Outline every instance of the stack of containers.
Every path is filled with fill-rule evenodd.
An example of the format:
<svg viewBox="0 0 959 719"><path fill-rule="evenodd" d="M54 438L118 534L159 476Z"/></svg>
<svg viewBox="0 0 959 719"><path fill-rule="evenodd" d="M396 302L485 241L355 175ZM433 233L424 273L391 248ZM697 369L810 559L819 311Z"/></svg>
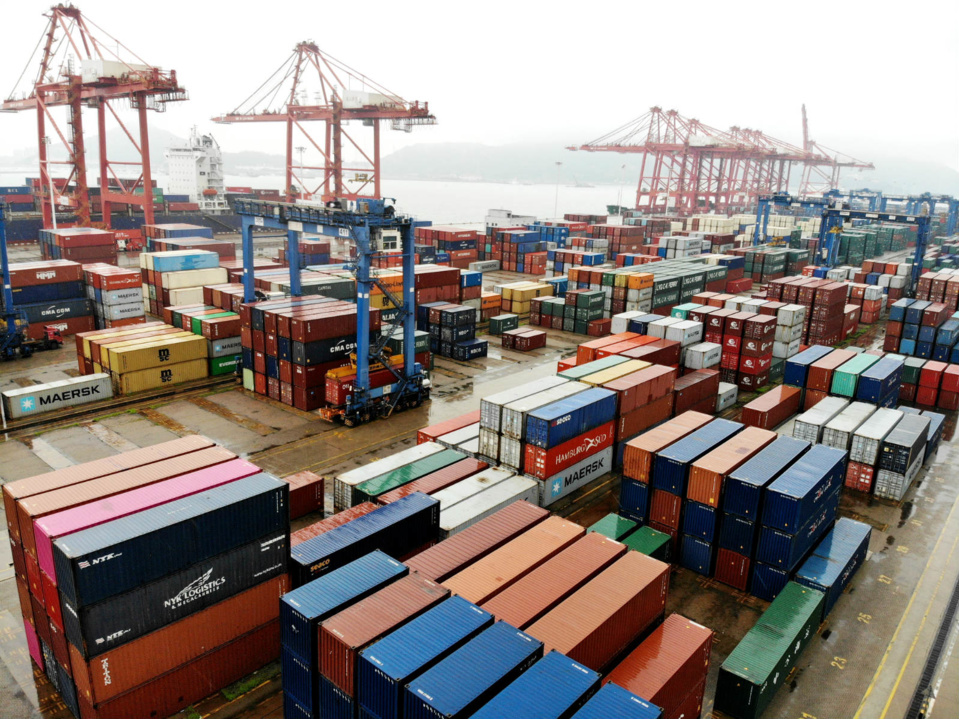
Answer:
<svg viewBox="0 0 959 719"><path fill-rule="evenodd" d="M854 357L856 353L849 350L832 350L816 361L809 364L806 373L803 409L808 410L827 397L831 388L834 371Z"/></svg>
<svg viewBox="0 0 959 719"><path fill-rule="evenodd" d="M8 484L4 495L30 655L48 674L74 716L135 716L147 705L166 716L251 672L278 654L277 598L288 588L285 570L289 536L288 485L203 438L192 436ZM105 564L94 560L105 555L112 560Z"/></svg>
<svg viewBox="0 0 959 719"><path fill-rule="evenodd" d="M859 376L855 397L858 401L867 402L882 408L895 407L898 403L904 369L904 358L896 355L888 355L883 357L862 372Z"/></svg>
<svg viewBox="0 0 959 719"><path fill-rule="evenodd" d="M171 252L141 253L139 263L145 303L149 303L148 313L159 316L163 307L193 304L203 303L203 286L227 283L227 271L219 266L219 256L214 252L198 250L184 250Z"/></svg>
<svg viewBox="0 0 959 719"><path fill-rule="evenodd" d="M487 356L488 341L475 339L476 332L477 312L473 307L437 302L419 306L419 312L427 316L427 323L419 328L428 332L430 337L430 351L445 357L466 361Z"/></svg>
<svg viewBox="0 0 959 719"><path fill-rule="evenodd" d="M875 478L874 491L875 496L896 501L900 501L911 485L923 463L931 421L929 417L909 413L904 416L882 442L879 463L879 471Z"/></svg>
<svg viewBox="0 0 959 719"><path fill-rule="evenodd" d="M26 336L32 339L41 339L45 337L45 327L51 326L59 330L62 335L72 335L94 329L95 319L92 302L85 297L82 266L78 263L68 260L47 260L38 262L10 263L9 268L14 307L5 310L24 314L27 325L25 329Z"/></svg>
<svg viewBox="0 0 959 719"><path fill-rule="evenodd" d="M42 258L46 260L69 260L79 262L83 264L102 263L117 265L117 245L113 231L87 227L73 227L56 229L41 229L38 234Z"/></svg>
<svg viewBox="0 0 959 719"><path fill-rule="evenodd" d="M858 402L852 402L824 426L822 434L822 445L832 447L846 451L850 450L854 434L876 411L876 407L870 404Z"/></svg>
<svg viewBox="0 0 959 719"><path fill-rule="evenodd" d="M644 698L662 709L663 717L697 717L701 715L714 631L676 614L671 614L645 640L611 671L604 681L617 685Z"/></svg>
<svg viewBox="0 0 959 719"><path fill-rule="evenodd" d="M512 349L525 352L546 347L547 336L546 331L526 329L513 329L502 332L502 345L504 349Z"/></svg>
<svg viewBox="0 0 959 719"><path fill-rule="evenodd" d="M816 444L823 440L823 431L826 425L844 410L850 404L848 400L837 397L827 397L796 418L793 428L792 437Z"/></svg>
<svg viewBox="0 0 959 719"><path fill-rule="evenodd" d="M196 237L185 236L174 239L166 238L162 239L154 238L147 238L147 250L152 252L196 249L216 252L222 261L234 262L236 258L236 244L228 240L219 241L208 237ZM284 263L276 263L281 265Z"/></svg>
<svg viewBox="0 0 959 719"><path fill-rule="evenodd" d="M815 444L765 489L763 502L757 554L752 576L751 593L768 601L773 599L783 588L808 551L831 526L835 518L848 454L844 451Z"/></svg>
<svg viewBox="0 0 959 719"><path fill-rule="evenodd" d="M797 303L807 305L806 330L805 344L813 344L834 345L843 338L845 301L848 293L847 284L820 280L815 284L800 287L797 294Z"/></svg>
<svg viewBox="0 0 959 719"><path fill-rule="evenodd" d="M721 515L720 509L725 484L730 473L776 439L775 432L754 427L748 427L692 463L682 511L683 515L680 562L682 566L705 576L712 576L721 529L720 521Z"/></svg>
<svg viewBox="0 0 959 719"><path fill-rule="evenodd" d="M524 443L527 431L527 415L538 408L546 406L558 400L576 395L589 389L589 385L578 382L563 382L542 391L526 395L503 406L500 412L500 437L498 441L498 459L500 465L519 471L525 467L525 454ZM486 445L481 442L481 455L488 456L485 452Z"/></svg>
<svg viewBox="0 0 959 719"><path fill-rule="evenodd" d="M797 572L794 581L802 585L825 594L822 619L826 618L861 565L865 562L872 530L869 525L844 517L839 519L833 528L819 543Z"/></svg>
<svg viewBox="0 0 959 719"><path fill-rule="evenodd" d="M903 412L889 408L880 408L865 421L855 432L852 438L849 458L844 485L848 488L871 494L879 463L882 443L903 417Z"/></svg>
<svg viewBox="0 0 959 719"><path fill-rule="evenodd" d="M783 384L770 390L743 406L741 419L744 424L765 429L774 429L786 421L799 411L802 391L800 388Z"/></svg>
<svg viewBox="0 0 959 719"><path fill-rule="evenodd" d="M746 313L731 316L726 322L727 331L733 334L740 325L738 319L742 318L742 335L739 347L740 357L738 366L737 383L741 390L755 390L768 384L773 357L774 340L777 326L777 317L758 315L743 317Z"/></svg>
<svg viewBox="0 0 959 719"><path fill-rule="evenodd" d="M773 353L774 358L784 360L799 354L805 323L806 308L802 305L796 304L788 304L778 308L776 315L777 321L774 338Z"/></svg>
<svg viewBox="0 0 959 719"><path fill-rule="evenodd" d="M527 381L507 390L482 398L480 403L479 432L479 456L492 464L499 464L501 449L501 439L503 435L503 408L507 405L568 382L564 377L550 376Z"/></svg>
<svg viewBox="0 0 959 719"><path fill-rule="evenodd" d="M150 242L154 240L165 239L188 238L213 238L213 232L211 228L199 225L184 223L166 223L164 224L143 224L142 231L144 236L148 242L148 248Z"/></svg>
<svg viewBox="0 0 959 719"><path fill-rule="evenodd" d="M97 263L99 264L84 265L83 270L87 296L94 304L98 329L140 324L145 321L145 314L140 274L136 270L119 268L113 265Z"/></svg>

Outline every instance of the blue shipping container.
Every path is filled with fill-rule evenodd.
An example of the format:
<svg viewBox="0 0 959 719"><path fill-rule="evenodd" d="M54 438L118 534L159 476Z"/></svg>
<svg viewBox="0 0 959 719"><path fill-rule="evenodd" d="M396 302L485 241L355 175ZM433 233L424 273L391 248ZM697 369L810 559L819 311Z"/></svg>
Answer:
<svg viewBox="0 0 959 719"><path fill-rule="evenodd" d="M932 305L932 302L925 300L915 300L905 309L905 322L914 325L920 325L922 321L922 317L923 313L928 307Z"/></svg>
<svg viewBox="0 0 959 719"><path fill-rule="evenodd" d="M804 526L836 489L842 485L848 452L823 445L815 445L801 457L767 488L762 509L762 524L788 534L795 534L799 528Z"/></svg>
<svg viewBox="0 0 959 719"><path fill-rule="evenodd" d="M750 557L752 556L755 544L757 523L732 514L724 514L721 521L719 547Z"/></svg>
<svg viewBox="0 0 959 719"><path fill-rule="evenodd" d="M570 719L647 719L662 719L663 714L661 709L615 684L607 683L577 712Z"/></svg>
<svg viewBox="0 0 959 719"><path fill-rule="evenodd" d="M133 589L269 534L289 531L288 484L267 473L261 473L64 536L54 541L53 550L59 591L76 609ZM110 561L95 561L107 555Z"/></svg>
<svg viewBox="0 0 959 719"><path fill-rule="evenodd" d="M822 540L796 572L795 581L803 585L824 592L825 596L822 620L828 615L855 573L865 561L871 530L869 525L846 518L840 518L832 530Z"/></svg>
<svg viewBox="0 0 959 719"><path fill-rule="evenodd" d="M689 535L683 535L682 542L680 564L685 568L705 576L710 576L712 572L713 555L714 545Z"/></svg>
<svg viewBox="0 0 959 719"><path fill-rule="evenodd" d="M283 692L283 703L284 719L313 719L313 714L299 703L289 693Z"/></svg>
<svg viewBox="0 0 959 719"><path fill-rule="evenodd" d="M941 440L944 427L945 415L941 413L926 410L921 412L921 416L926 417L930 420L930 424L927 436L927 442L923 461L924 465L936 451Z"/></svg>
<svg viewBox="0 0 959 719"><path fill-rule="evenodd" d="M46 302L18 305L16 309L24 311L28 323L50 323L77 317L94 315L93 303L87 299L67 299Z"/></svg>
<svg viewBox="0 0 959 719"><path fill-rule="evenodd" d="M575 662L559 652L553 650L520 676L474 714L473 719L561 719L583 706L599 688L600 682L599 674Z"/></svg>
<svg viewBox="0 0 959 719"><path fill-rule="evenodd" d="M917 341L914 354L915 356L927 359L931 359L934 345L930 342Z"/></svg>
<svg viewBox="0 0 959 719"><path fill-rule="evenodd" d="M889 355L884 357L860 374L856 392L856 400L878 404L894 390L898 394L901 383L904 364L904 358Z"/></svg>
<svg viewBox="0 0 959 719"><path fill-rule="evenodd" d="M526 443L547 449L555 447L588 431L616 419L617 394L611 390L595 387L569 397L557 401L528 413L526 423Z"/></svg>
<svg viewBox="0 0 959 719"><path fill-rule="evenodd" d="M936 339L936 328L931 326L919 326L917 339L921 342L928 343L935 343Z"/></svg>
<svg viewBox="0 0 959 719"><path fill-rule="evenodd" d="M318 695L318 715L324 719L353 719L356 715L356 707L354 699L321 674L319 678Z"/></svg>
<svg viewBox="0 0 959 719"><path fill-rule="evenodd" d="M713 542L715 538L718 512L716 508L693 501L686 501L683 513L683 534L694 536L709 543Z"/></svg>
<svg viewBox="0 0 959 719"><path fill-rule="evenodd" d="M14 306L37 303L54 302L59 300L80 299L85 299L84 283L80 281L35 285L11 288Z"/></svg>
<svg viewBox="0 0 959 719"><path fill-rule="evenodd" d="M452 718L469 716L534 664L543 654L543 643L504 622L497 622L433 667L409 683L403 698L406 719L433 719L437 716Z"/></svg>
<svg viewBox="0 0 959 719"><path fill-rule="evenodd" d="M750 588L750 593L757 597L766 601L772 601L784 589L790 578L790 573L781 569L757 562L754 563Z"/></svg>
<svg viewBox="0 0 959 719"><path fill-rule="evenodd" d="M200 269L214 268L219 267L219 255L214 252L198 250L189 250L187 254L166 255L161 252L153 256L154 271L161 273Z"/></svg>
<svg viewBox="0 0 959 719"><path fill-rule="evenodd" d="M904 324L902 330L901 338L904 340L918 340L919 332L919 326L915 324Z"/></svg>
<svg viewBox="0 0 959 719"><path fill-rule="evenodd" d="M811 446L809 442L785 436L780 436L756 455L731 473L726 479L722 508L725 512L740 516L751 521L757 521L760 515L764 488L784 471Z"/></svg>
<svg viewBox="0 0 959 719"><path fill-rule="evenodd" d="M621 491L619 509L620 515L638 522L645 524L648 519L651 489L649 485L627 477L623 477L621 483Z"/></svg>
<svg viewBox="0 0 959 719"><path fill-rule="evenodd" d="M652 470L652 484L654 488L662 489L684 497L689 467L694 461L742 430L744 426L740 423L721 419L716 419L663 450L654 456Z"/></svg>
<svg viewBox="0 0 959 719"><path fill-rule="evenodd" d="M820 345L814 345L786 360L783 383L790 386L805 387L807 370L809 366L832 352L834 348Z"/></svg>
<svg viewBox="0 0 959 719"><path fill-rule="evenodd" d="M822 504L820 509L811 519L794 534L788 534L766 526L761 527L756 557L757 561L788 571L792 571L818 539L827 531L835 518L840 492L838 488Z"/></svg>
<svg viewBox="0 0 959 719"><path fill-rule="evenodd" d="M902 354L914 356L916 352L916 344L915 340L905 339L900 340L899 352Z"/></svg>
<svg viewBox="0 0 959 719"><path fill-rule="evenodd" d="M453 596L380 640L361 652L357 674L357 693L361 714L382 719L401 718L406 685L483 630L493 624L493 616L458 596Z"/></svg>

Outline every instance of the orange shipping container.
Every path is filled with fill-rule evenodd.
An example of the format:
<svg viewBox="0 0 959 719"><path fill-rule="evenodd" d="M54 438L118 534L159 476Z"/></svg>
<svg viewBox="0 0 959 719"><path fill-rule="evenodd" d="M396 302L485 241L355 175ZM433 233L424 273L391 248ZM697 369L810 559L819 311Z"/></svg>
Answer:
<svg viewBox="0 0 959 719"><path fill-rule="evenodd" d="M585 528L558 517L550 517L443 582L444 586L465 599L476 604L482 604L570 545L578 538L585 534Z"/></svg>
<svg viewBox="0 0 959 719"><path fill-rule="evenodd" d="M653 455L711 421L714 417L701 413L689 411L684 413L628 442L624 450L624 475L648 484Z"/></svg>
<svg viewBox="0 0 959 719"><path fill-rule="evenodd" d="M794 414L798 413L802 394L802 388L785 385L779 385L748 403L743 407L741 421L748 426L771 430L788 419Z"/></svg>
<svg viewBox="0 0 959 719"><path fill-rule="evenodd" d="M852 351L836 349L810 366L807 373L806 388L829 393L834 370L855 356Z"/></svg>
<svg viewBox="0 0 959 719"><path fill-rule="evenodd" d="M755 427L747 427L741 432L698 459L690 467L687 494L688 499L714 507L718 507L725 477L777 437L775 432Z"/></svg>

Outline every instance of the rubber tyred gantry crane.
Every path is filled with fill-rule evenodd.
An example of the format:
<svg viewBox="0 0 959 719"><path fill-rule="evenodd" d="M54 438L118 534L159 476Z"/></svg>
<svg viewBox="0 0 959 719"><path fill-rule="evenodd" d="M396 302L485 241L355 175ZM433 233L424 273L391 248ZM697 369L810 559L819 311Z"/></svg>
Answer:
<svg viewBox="0 0 959 719"><path fill-rule="evenodd" d="M33 56L40 55L38 72L29 90L19 91L32 58L10 96L0 107L9 111L35 110L37 114L42 207L45 227L51 227L53 215L49 193L52 185L50 165L65 165L68 170L66 181L59 181L54 202L75 212L79 226L91 225L82 118L82 107L96 108L97 112L99 143L99 173L104 225L109 226L112 203L142 205L146 223L153 224L154 218L147 110L164 111L167 103L187 99L186 92L179 86L175 71L164 71L148 64L82 14L78 7L60 4L50 9L48 26ZM113 117L139 155L139 162L109 161L107 154L106 127L108 114ZM138 113L138 133L136 138L122 120L115 106L124 100ZM48 152L47 122L67 152L67 161L50 160ZM59 105L69 108L68 130L61 129L51 110ZM122 179L116 171L125 167L140 168L136 179Z"/></svg>
<svg viewBox="0 0 959 719"><path fill-rule="evenodd" d="M429 110L428 103L409 102L320 50L315 43L308 41L298 44L291 55L258 89L231 112L212 119L220 123L281 122L286 124L286 174L284 191L288 202L320 195L324 201L336 198L353 200L365 197L381 198L380 121L390 120L392 130L411 131L414 125L434 125L436 120ZM322 165L312 166L294 162L294 130L299 131L306 145L322 157ZM354 119L373 129L372 148L364 147L358 135L345 128ZM305 125L311 121L324 121L325 135L320 142L312 136ZM322 171L322 179L310 191L305 176L308 170ZM345 188L349 180L359 185L353 190ZM344 156L344 148L354 155L348 161ZM364 191L372 184L372 195ZM345 175L351 172L355 174L351 179ZM301 152L308 148L297 145Z"/></svg>

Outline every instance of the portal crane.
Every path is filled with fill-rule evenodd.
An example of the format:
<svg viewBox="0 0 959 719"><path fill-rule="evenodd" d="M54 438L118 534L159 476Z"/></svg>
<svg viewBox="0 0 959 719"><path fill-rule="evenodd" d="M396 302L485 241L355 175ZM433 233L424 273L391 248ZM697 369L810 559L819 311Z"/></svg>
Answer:
<svg viewBox="0 0 959 719"><path fill-rule="evenodd" d="M301 232L352 239L356 249L356 259L347 266L357 279L356 379L353 392L344 407L323 412L326 419L341 421L348 426L354 426L378 416L389 416L394 411L416 406L429 398L430 386L421 366L415 362L415 283L413 221L410 217L396 215L393 206L384 199L331 201L322 205L310 203L299 204L250 200L236 200L235 212L242 217L244 302L254 302L253 226L287 231L288 261L291 272L291 295L296 296L300 291L298 246ZM403 297L397 297L375 276L373 269L374 259L381 254L385 233L398 233L403 263ZM384 321L385 331L375 340L370 339L370 295L375 284L397 309L394 318ZM396 382L384 387L370 389L369 374L371 363L385 367L395 376ZM403 331L403 368L393 365L385 351L388 341L398 331Z"/></svg>
<svg viewBox="0 0 959 719"><path fill-rule="evenodd" d="M104 226L110 227L111 204L122 203L142 206L146 224L154 223L153 197L147 111L164 112L168 103L188 99L185 90L179 86L175 70L165 71L148 64L82 14L79 8L59 3L50 10L48 26L36 49L40 54L39 71L29 89L18 93L26 71L21 76L12 94L0 107L4 111L36 110L37 116L41 202L45 228L52 227L54 204L68 207L76 214L78 226L91 226L91 217L82 116L82 107L96 108L99 139L99 173ZM109 161L107 153L106 130L108 114L113 117L139 155L137 162ZM114 107L125 100L138 113L138 134L136 138L126 126ZM65 162L48 158L47 122L69 156ZM54 191L50 165L66 165L67 179ZM60 106L69 107L68 130L61 129L50 110ZM115 168L124 166L140 167L139 176L134 180L120 178ZM131 62L118 54L122 48Z"/></svg>
<svg viewBox="0 0 959 719"><path fill-rule="evenodd" d="M229 113L213 118L217 123L244 123L283 122L286 126L286 167L284 192L287 200L320 198L324 201L339 199L355 200L364 197L381 198L380 123L389 120L391 129L408 132L416 125L431 125L437 123L427 103L409 102L324 52L311 40L296 45L292 54L255 92ZM317 152L323 157L321 165L294 164L294 130L298 130L305 141L298 143ZM372 148L362 146L359 136L345 130L350 120L359 120L362 126L373 128ZM305 126L311 121L323 121L326 135L321 141L314 138ZM310 190L307 183L306 171L321 170L322 180ZM344 157L344 146L360 157L348 162ZM346 184L351 181L359 186L349 190Z"/></svg>

